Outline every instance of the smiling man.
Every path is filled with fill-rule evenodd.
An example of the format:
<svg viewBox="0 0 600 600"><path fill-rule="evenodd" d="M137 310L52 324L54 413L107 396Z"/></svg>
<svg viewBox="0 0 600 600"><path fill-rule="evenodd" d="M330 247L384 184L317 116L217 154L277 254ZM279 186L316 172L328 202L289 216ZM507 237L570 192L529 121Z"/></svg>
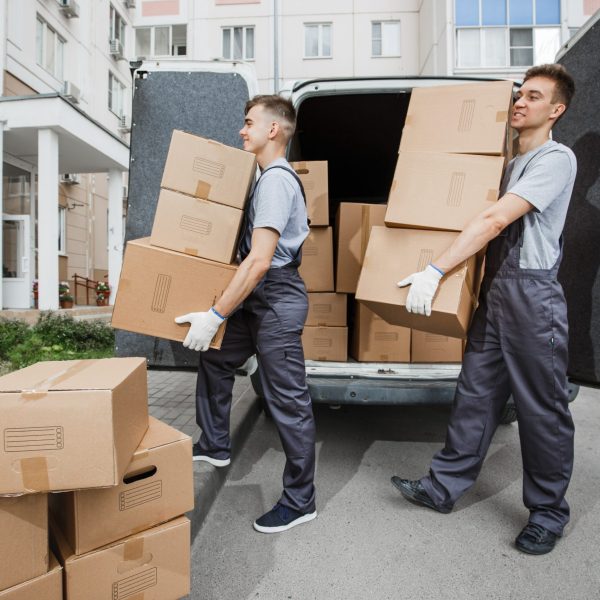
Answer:
<svg viewBox="0 0 600 600"><path fill-rule="evenodd" d="M296 118L294 106L288 100L274 95L255 97L246 104L244 127L240 131L244 149L255 154L261 173L251 193L239 250L241 263L229 286L209 311L188 314L176 318L176 322L192 324L183 345L200 352L196 397L197 422L202 433L193 451L194 460L207 462L218 468L230 465L229 420L235 371L252 355L256 353L264 397L279 433L286 459L283 477L283 493L274 508L255 521L254 528L263 533L281 532L316 518L314 481L315 461L315 429L311 400L308 393L301 336L308 310L307 292L298 271L301 260L301 247L309 232L304 193L301 183L285 158L286 146L295 129ZM227 317L228 323L220 350L208 349L209 345L219 326Z"/></svg>
<svg viewBox="0 0 600 600"><path fill-rule="evenodd" d="M516 407L523 463L523 500L530 513L528 523L515 540L518 549L529 554L543 554L552 550L569 519L569 507L564 497L572 474L574 428L568 405L567 375L568 347L567 309L563 291L556 277L562 254L562 232L576 173L576 160L570 149L549 139L551 129L567 109L574 93L574 81L561 65L542 65L528 70L513 107L510 124L519 134L519 154L509 163L503 178L499 202L470 221L452 245L423 270L399 282L399 286L411 285L406 304L407 311L428 315L441 277L489 243L478 306L471 325L444 448L434 456L428 476L416 481L392 477L392 483L412 502L448 514L457 500L476 481L504 407L511 393Z"/></svg>

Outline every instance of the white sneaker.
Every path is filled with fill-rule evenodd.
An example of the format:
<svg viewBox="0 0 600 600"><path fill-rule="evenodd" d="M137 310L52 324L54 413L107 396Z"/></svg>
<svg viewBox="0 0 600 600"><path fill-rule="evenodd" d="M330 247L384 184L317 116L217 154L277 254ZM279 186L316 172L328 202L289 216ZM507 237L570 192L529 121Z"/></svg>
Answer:
<svg viewBox="0 0 600 600"><path fill-rule="evenodd" d="M231 461L230 458L223 459L219 459L211 457L205 454L201 454L201 452L195 443L193 449L193 461L196 462L200 461L202 462L206 462L216 467L225 467L229 465Z"/></svg>

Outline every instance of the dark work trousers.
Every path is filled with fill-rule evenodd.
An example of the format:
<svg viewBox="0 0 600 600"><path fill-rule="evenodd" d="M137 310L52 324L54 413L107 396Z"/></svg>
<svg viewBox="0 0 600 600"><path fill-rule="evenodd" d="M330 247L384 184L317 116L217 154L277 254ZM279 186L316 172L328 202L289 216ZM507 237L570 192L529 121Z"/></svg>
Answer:
<svg viewBox="0 0 600 600"><path fill-rule="evenodd" d="M459 497L471 487L478 475L507 400L512 392L516 407L523 466L523 502L530 512L530 520L561 536L569 518L569 507L564 497L572 474L574 426L568 406L567 371L568 326L566 304L562 288L556 278L560 258L551 270L527 270L519 268L519 257L523 236L523 223L521 218L508 227L503 234L490 243L486 256L486 268L478 306L468 333L468 340L447 433L445 448L433 457L429 475L420 481L437 506L452 507Z"/></svg>
<svg viewBox="0 0 600 600"><path fill-rule="evenodd" d="M305 365L301 337L308 309L308 302L304 284L295 265L270 269L264 278L239 309L229 317L221 350L210 349L200 354L196 394L197 422L202 432L199 442L201 450L215 458L222 459L230 457L230 444L229 423L235 370L256 352L264 397L277 427L286 458L283 480L284 491L278 502L302 513L314 512L315 508L314 474L315 468L315 427L311 401L306 384Z"/></svg>

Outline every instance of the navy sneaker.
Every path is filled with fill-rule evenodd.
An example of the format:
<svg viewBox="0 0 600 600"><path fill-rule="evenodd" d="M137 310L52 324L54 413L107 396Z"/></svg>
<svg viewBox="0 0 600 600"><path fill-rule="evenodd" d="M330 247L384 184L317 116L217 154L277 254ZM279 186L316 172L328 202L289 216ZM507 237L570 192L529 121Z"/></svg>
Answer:
<svg viewBox="0 0 600 600"><path fill-rule="evenodd" d="M515 540L515 545L520 551L528 554L539 555L546 554L553 550L558 536L544 527L536 523L529 522L520 533Z"/></svg>
<svg viewBox="0 0 600 600"><path fill-rule="evenodd" d="M264 533L273 533L282 532L298 525L312 520L316 518L318 512L306 513L301 513L281 504L277 503L274 508L256 520L253 525L255 530Z"/></svg>
<svg viewBox="0 0 600 600"><path fill-rule="evenodd" d="M201 450L199 444L197 443L193 445L193 461L196 462L197 461L206 462L216 467L224 467L229 465L231 461L230 458L222 459L218 459L210 456L205 452Z"/></svg>
<svg viewBox="0 0 600 600"><path fill-rule="evenodd" d="M392 484L397 488L406 499L418 505L423 506L444 514L450 513L452 509L450 508L436 506L431 498L427 493L419 480L408 480L393 476L391 479Z"/></svg>

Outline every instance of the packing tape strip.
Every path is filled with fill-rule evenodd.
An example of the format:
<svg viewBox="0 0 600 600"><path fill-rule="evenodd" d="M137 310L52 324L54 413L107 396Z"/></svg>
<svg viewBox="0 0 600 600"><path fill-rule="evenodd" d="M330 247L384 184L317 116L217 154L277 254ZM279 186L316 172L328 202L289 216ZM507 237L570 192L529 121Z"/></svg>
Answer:
<svg viewBox="0 0 600 600"><path fill-rule="evenodd" d="M138 447L133 456L131 462L144 459L149 455L149 450L148 448L144 448Z"/></svg>
<svg viewBox="0 0 600 600"><path fill-rule="evenodd" d="M40 492L49 491L50 487L49 480L47 461L46 457L36 457L24 458L20 460L20 464L23 486L27 492Z"/></svg>
<svg viewBox="0 0 600 600"><path fill-rule="evenodd" d="M486 197L486 201L489 202L495 202L498 200L499 192L498 190L490 189L489 189Z"/></svg>
<svg viewBox="0 0 600 600"><path fill-rule="evenodd" d="M211 191L211 185L207 182L200 180L197 183L197 184L194 196L204 199L208 199Z"/></svg>
<svg viewBox="0 0 600 600"><path fill-rule="evenodd" d="M504 110L506 111L498 111L496 114L496 122L506 122L508 119L508 111Z"/></svg>
<svg viewBox="0 0 600 600"><path fill-rule="evenodd" d="M126 542L125 541L123 552L123 561L132 561L141 559L143 555L144 549L144 538L140 536L141 537L134 538Z"/></svg>
<svg viewBox="0 0 600 600"><path fill-rule="evenodd" d="M198 250L194 248L189 248L187 247L182 251L186 254L194 256L198 256Z"/></svg>
<svg viewBox="0 0 600 600"><path fill-rule="evenodd" d="M412 115L407 115L404 124L404 126L411 126L413 123L414 119Z"/></svg>
<svg viewBox="0 0 600 600"><path fill-rule="evenodd" d="M25 400L37 400L44 397L52 387L61 383L89 368L95 365L98 361L98 359L75 361L75 363L53 375L36 383L30 388L26 389L21 392L21 398Z"/></svg>

